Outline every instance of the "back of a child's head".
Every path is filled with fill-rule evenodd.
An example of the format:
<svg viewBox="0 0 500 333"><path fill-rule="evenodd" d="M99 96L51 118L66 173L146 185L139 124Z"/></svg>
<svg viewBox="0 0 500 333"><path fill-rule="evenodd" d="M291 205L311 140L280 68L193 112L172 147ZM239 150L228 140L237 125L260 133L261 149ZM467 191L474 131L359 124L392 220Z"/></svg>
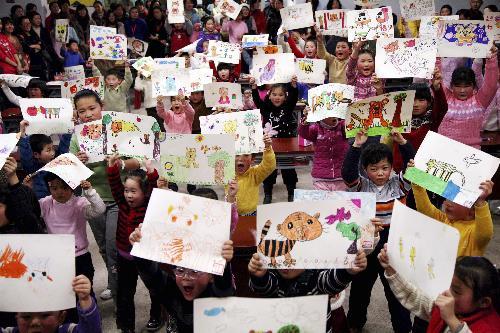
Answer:
<svg viewBox="0 0 500 333"><path fill-rule="evenodd" d="M132 170L128 171L126 175L124 180L125 182L129 179L136 181L143 192L144 195L149 195L148 190L149 186L147 185L149 184L146 171L142 169L134 169L136 170Z"/></svg>
<svg viewBox="0 0 500 333"><path fill-rule="evenodd" d="M386 159L392 165L393 161L393 157L391 149L386 144L378 143L371 143L366 146L362 151L360 159L362 167L366 168L370 165L376 164Z"/></svg>
<svg viewBox="0 0 500 333"><path fill-rule="evenodd" d="M474 71L470 68L466 67L458 67L453 71L451 80L451 84L452 86L463 85L471 85L476 88L476 82L475 75Z"/></svg>
<svg viewBox="0 0 500 333"><path fill-rule="evenodd" d="M428 85L424 83L414 83L408 87L408 90L414 90L415 92L415 99L424 99L428 101L430 104L432 101L432 95L430 89Z"/></svg>
<svg viewBox="0 0 500 333"><path fill-rule="evenodd" d="M211 188L207 188L201 187L203 188L198 188L193 191L192 194L192 195L206 198L216 200L218 200L218 196L216 192L212 189Z"/></svg>
<svg viewBox="0 0 500 333"><path fill-rule="evenodd" d="M29 142L31 149L33 153L41 153L45 147L45 146L53 143L52 139L48 136L44 134L32 134L29 138Z"/></svg>

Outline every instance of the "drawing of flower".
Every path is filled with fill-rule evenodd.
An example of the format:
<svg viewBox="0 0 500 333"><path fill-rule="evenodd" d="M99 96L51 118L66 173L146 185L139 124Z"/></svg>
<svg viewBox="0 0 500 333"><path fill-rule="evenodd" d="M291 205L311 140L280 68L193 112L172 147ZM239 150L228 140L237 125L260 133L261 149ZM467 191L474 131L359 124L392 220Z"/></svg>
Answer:
<svg viewBox="0 0 500 333"><path fill-rule="evenodd" d="M200 134L195 137L195 141L199 143L203 142L204 138L205 137L201 134Z"/></svg>

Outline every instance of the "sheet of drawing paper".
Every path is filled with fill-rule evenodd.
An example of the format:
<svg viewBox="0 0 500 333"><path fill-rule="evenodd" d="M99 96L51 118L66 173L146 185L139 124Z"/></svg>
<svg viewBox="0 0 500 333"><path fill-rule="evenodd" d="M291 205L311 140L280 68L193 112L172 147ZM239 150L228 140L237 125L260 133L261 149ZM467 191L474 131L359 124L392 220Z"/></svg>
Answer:
<svg viewBox="0 0 500 333"><path fill-rule="evenodd" d="M220 0L217 5L216 7L219 12L234 20L236 19L239 14L241 10L242 6L236 2L232 0Z"/></svg>
<svg viewBox="0 0 500 333"><path fill-rule="evenodd" d="M438 38L439 22L442 20L459 20L459 15L451 15L449 16L422 16L420 20L419 33L419 38Z"/></svg>
<svg viewBox="0 0 500 333"><path fill-rule="evenodd" d="M308 94L308 104L311 110L308 112L307 119L308 122L315 122L330 117L335 117L345 119L348 105L354 98L354 86L335 83L330 83L309 89Z"/></svg>
<svg viewBox="0 0 500 333"><path fill-rule="evenodd" d="M103 112L102 122L104 126L103 131L104 150L108 155L116 153L124 156L137 157L143 157L145 156L149 159L158 158L160 154L160 126L154 117L120 112L109 112Z"/></svg>
<svg viewBox="0 0 500 333"><path fill-rule="evenodd" d="M156 69L176 69L185 68L186 66L186 61L184 57L174 57L170 58L155 58L154 60L156 63Z"/></svg>
<svg viewBox="0 0 500 333"><path fill-rule="evenodd" d="M416 154L414 168L408 168L405 174L405 178L429 190L454 202L467 207L471 207L475 202L481 193L479 187L481 182L487 179L491 179L497 170L500 162L500 159L472 147L453 140L434 132L429 131Z"/></svg>
<svg viewBox="0 0 500 333"><path fill-rule="evenodd" d="M292 30L297 29L314 26L315 24L312 6L311 3L304 3L285 7L280 10L282 21L282 26L288 30Z"/></svg>
<svg viewBox="0 0 500 333"><path fill-rule="evenodd" d="M69 81L65 81L61 86L61 94L62 98L68 98L73 99L77 92L81 90L86 89L94 91L103 99L104 97L104 77L100 76L98 77L92 77L81 79Z"/></svg>
<svg viewBox="0 0 500 333"><path fill-rule="evenodd" d="M245 48L252 48L258 46L259 46L263 47L268 45L269 35L270 34L263 34L259 35L244 35L242 38L242 47Z"/></svg>
<svg viewBox="0 0 500 333"><path fill-rule="evenodd" d="M323 10L315 12L316 23L316 27L320 30L323 35L334 35L343 37L347 37L347 28L345 18L345 10L338 9L336 10Z"/></svg>
<svg viewBox="0 0 500 333"><path fill-rule="evenodd" d="M419 20L423 16L433 16L436 12L435 7L434 0L399 0L400 5L401 15L404 19L408 21L415 20Z"/></svg>
<svg viewBox="0 0 500 333"><path fill-rule="evenodd" d="M316 269L351 268L358 250L362 249L361 236L363 228L369 229L372 237L371 245L373 245L373 229L369 216L363 216L349 199L342 199L332 200L287 202L257 206L257 212L256 241L257 251L264 263L264 267L271 269L283 268L296 269Z"/></svg>
<svg viewBox="0 0 500 333"><path fill-rule="evenodd" d="M192 43L180 49L175 51L177 53L192 53L196 51L196 46L197 48L198 42L202 39L200 38Z"/></svg>
<svg viewBox="0 0 500 333"><path fill-rule="evenodd" d="M490 12L484 14L484 19L486 23L486 28L488 32L488 35L495 41L499 41L500 39L500 12Z"/></svg>
<svg viewBox="0 0 500 333"><path fill-rule="evenodd" d="M28 75L5 74L0 74L0 80L5 81L6 84L10 87L21 87L26 88L33 77Z"/></svg>
<svg viewBox="0 0 500 333"><path fill-rule="evenodd" d="M251 110L247 111L244 111L228 113L222 113L214 115L200 117L200 125L202 134L232 134L234 137L236 154L249 154L263 152L264 150L262 122L260 110Z"/></svg>
<svg viewBox="0 0 500 333"><path fill-rule="evenodd" d="M210 59L217 62L221 62L233 64L237 64L240 62L241 54L241 46L238 44L229 43L215 40L210 40L208 47L208 55Z"/></svg>
<svg viewBox="0 0 500 333"><path fill-rule="evenodd" d="M365 6L369 5L373 6L377 6L381 4L384 1L380 0L353 0L354 5Z"/></svg>
<svg viewBox="0 0 500 333"><path fill-rule="evenodd" d="M184 11L184 5L183 1L179 0L167 0L168 18L168 23L170 24L179 23L183 23L185 22Z"/></svg>
<svg viewBox="0 0 500 333"><path fill-rule="evenodd" d="M141 241L134 244L130 255L146 259L219 275L223 274L226 263L221 254L223 243L229 238L231 219L231 204L224 202L155 188L152 193L141 230L142 236Z"/></svg>
<svg viewBox="0 0 500 333"><path fill-rule="evenodd" d="M208 68L210 68L209 64L209 60L208 56L202 53L195 53L191 56L190 61L191 69Z"/></svg>
<svg viewBox="0 0 500 333"><path fill-rule="evenodd" d="M488 34L486 27L486 22L477 20L475 21L457 20L459 21L440 21L438 32L438 56L443 57L457 57L480 58L485 58L488 56L492 43L492 38Z"/></svg>
<svg viewBox="0 0 500 333"><path fill-rule="evenodd" d="M243 106L241 89L241 85L237 83L219 82L213 82L215 83L210 83L204 86L205 98L205 103L207 107L220 107L234 109L238 109Z"/></svg>
<svg viewBox="0 0 500 333"><path fill-rule="evenodd" d="M103 35L101 34L108 35L113 35L117 34L117 32L116 28L112 27L109 27L92 25L90 27L90 34L93 35Z"/></svg>
<svg viewBox="0 0 500 333"><path fill-rule="evenodd" d="M413 106L415 95L415 90L408 90L389 93L357 101L349 106L346 115L345 123L346 125L346 135L348 138L353 137L362 129L366 129L368 136L388 135L393 128L402 133L409 133L411 130L411 122Z"/></svg>
<svg viewBox="0 0 500 333"><path fill-rule="evenodd" d="M295 73L295 58L293 53L278 53L276 54L258 54L253 57L253 66L251 70L251 74L255 79L257 85L280 83L289 83Z"/></svg>
<svg viewBox="0 0 500 333"><path fill-rule="evenodd" d="M376 48L375 69L378 78L401 78L414 77L431 79L435 67L437 51L437 42L435 39L423 38L382 38L377 40Z"/></svg>
<svg viewBox="0 0 500 333"><path fill-rule="evenodd" d="M226 134L166 134L166 139L160 145L161 156L160 163L161 167L159 171L167 179L171 182L180 183L186 183L198 185L219 185L228 184L235 176L235 148L233 136Z"/></svg>
<svg viewBox="0 0 500 333"><path fill-rule="evenodd" d="M194 333L216 332L221 333L252 332L288 332L319 333L326 332L328 295L315 295L310 296L283 298L245 298L239 297L217 298L200 298L195 300L193 312Z"/></svg>
<svg viewBox="0 0 500 333"><path fill-rule="evenodd" d="M60 155L48 163L42 168L35 172L45 171L50 172L55 174L65 181L73 190L78 186L79 186L81 181L88 179L94 172L86 167L76 156L70 153L67 153Z"/></svg>
<svg viewBox="0 0 500 333"><path fill-rule="evenodd" d="M73 106L70 99L62 98L21 98L19 102L22 113L25 120L29 121L29 125L26 130L26 134L44 134L48 135L55 134L63 134L72 133L74 128L73 117Z"/></svg>
<svg viewBox="0 0 500 333"><path fill-rule="evenodd" d="M322 59L296 58L295 63L295 70L297 77L298 82L304 83L315 84L322 84L325 82L326 64L326 60Z"/></svg>
<svg viewBox="0 0 500 333"><path fill-rule="evenodd" d="M127 58L127 38L125 35L115 34L97 34L93 35L91 31L90 36L90 55L92 59L117 60L122 60Z"/></svg>
<svg viewBox="0 0 500 333"><path fill-rule="evenodd" d="M55 22L55 40L62 43L67 43L69 40L69 35L68 30L69 20L67 19L56 19Z"/></svg>
<svg viewBox="0 0 500 333"><path fill-rule="evenodd" d="M457 229L433 219L408 207L396 200L393 208L390 231L387 246L387 250L390 263L400 276L417 287L434 300L442 292L449 289L453 277L460 235Z"/></svg>
<svg viewBox="0 0 500 333"><path fill-rule="evenodd" d="M9 134L0 134L0 169L2 168L5 163L7 158L9 157L11 153L15 148L17 144L18 140L17 135L16 133L11 133Z"/></svg>
<svg viewBox="0 0 500 333"><path fill-rule="evenodd" d="M131 52L136 54L141 57L145 57L148 47L149 44L147 42L134 38L129 38L127 42L127 48L132 51Z"/></svg>
<svg viewBox="0 0 500 333"><path fill-rule="evenodd" d="M192 69L189 71L190 79L190 91L193 92L199 91L203 91L204 85L212 83L213 73L212 69L208 68L200 68L198 69Z"/></svg>
<svg viewBox="0 0 500 333"><path fill-rule="evenodd" d="M260 47L256 47L257 53L258 55L265 54L272 54L283 53L283 49L282 45L266 45L268 46Z"/></svg>
<svg viewBox="0 0 500 333"><path fill-rule="evenodd" d="M0 293L2 297L0 304L0 311L15 312L37 312L56 311L74 308L76 301L72 286L72 282L75 276L75 242L74 235L48 234L33 235L29 234L10 234L0 236L0 286Z"/></svg>
<svg viewBox="0 0 500 333"><path fill-rule="evenodd" d="M154 70L156 69L157 65L157 64L154 59L148 56L149 57L144 57L139 59L132 65L138 72L144 76L144 77L149 78Z"/></svg>
<svg viewBox="0 0 500 333"><path fill-rule="evenodd" d="M103 161L105 157L103 138L103 129L102 120L96 120L96 121L80 124L75 126L75 133L77 137L78 143L80 150L86 153L88 157L88 163L93 163Z"/></svg>
<svg viewBox="0 0 500 333"><path fill-rule="evenodd" d="M158 96L175 96L181 94L188 95L190 92L190 88L191 82L190 78L189 69L181 68L183 69L174 69L160 70L153 72L151 77L152 83L152 95L154 99Z"/></svg>
<svg viewBox="0 0 500 333"><path fill-rule="evenodd" d="M66 67L64 69L65 77L67 81L83 79L85 78L85 71L83 65L76 65L78 66L74 66Z"/></svg>
<svg viewBox="0 0 500 333"><path fill-rule="evenodd" d="M347 12L346 17L348 32L348 38L349 42L372 40L380 38L394 38L394 32L392 12L392 8L390 6L386 7L373 9L353 10Z"/></svg>

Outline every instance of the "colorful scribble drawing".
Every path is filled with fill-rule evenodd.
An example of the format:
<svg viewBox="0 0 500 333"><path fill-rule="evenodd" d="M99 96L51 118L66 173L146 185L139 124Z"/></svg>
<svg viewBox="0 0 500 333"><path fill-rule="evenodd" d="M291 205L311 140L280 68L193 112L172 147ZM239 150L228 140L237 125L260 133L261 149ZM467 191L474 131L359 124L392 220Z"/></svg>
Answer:
<svg viewBox="0 0 500 333"><path fill-rule="evenodd" d="M102 131L102 125L100 124L92 124L90 125L84 125L80 133L81 136L89 138L91 140L96 140L101 139Z"/></svg>
<svg viewBox="0 0 500 333"><path fill-rule="evenodd" d="M297 325L291 324L287 325L286 325L280 328L279 328L277 333L299 333L301 332L300 328Z"/></svg>
<svg viewBox="0 0 500 333"><path fill-rule="evenodd" d="M429 260L428 264L427 262L427 270L429 279L435 279L436 275L435 277L434 269L435 263L433 258L432 257Z"/></svg>
<svg viewBox="0 0 500 333"><path fill-rule="evenodd" d="M464 23L466 24L456 23L445 23L445 30L443 38L449 42L454 43L458 46L471 46L474 44L488 44L490 40L486 32L484 23L478 24Z"/></svg>
<svg viewBox="0 0 500 333"><path fill-rule="evenodd" d="M219 96L220 94L219 101L218 99L219 104L230 104L230 99L228 95L228 88L224 87L220 87L219 90Z"/></svg>
<svg viewBox="0 0 500 333"><path fill-rule="evenodd" d="M198 217L199 218L197 213L193 213L188 207L187 208L188 204L187 202L186 205L181 205L177 206L171 205L168 206L167 213L171 223L184 222L187 226L191 226L194 222L198 221Z"/></svg>
<svg viewBox="0 0 500 333"><path fill-rule="evenodd" d="M481 161L481 159L476 157L476 154L472 154L471 156L467 156L463 158L463 160L466 164L467 169L469 166L479 164Z"/></svg>
<svg viewBox="0 0 500 333"><path fill-rule="evenodd" d="M205 316L213 317L217 316L222 313L226 311L225 310L223 307L214 307L216 308L206 309L205 308L204 312L203 312Z"/></svg>
<svg viewBox="0 0 500 333"><path fill-rule="evenodd" d="M368 118L366 118L363 122L363 127L366 129L372 126L374 122L375 118L379 120L381 126L386 127L390 124L384 119L384 106L390 101L386 98L381 101L376 101L370 102L369 107L369 113Z"/></svg>
<svg viewBox="0 0 500 333"><path fill-rule="evenodd" d="M199 164L196 161L196 149L194 148L186 148L185 161L183 165L186 168L199 168Z"/></svg>
<svg viewBox="0 0 500 333"><path fill-rule="evenodd" d="M59 156L59 157L46 164L45 168L46 167L51 168L53 167L65 165L75 166L76 165L72 160L67 157L63 156Z"/></svg>
<svg viewBox="0 0 500 333"><path fill-rule="evenodd" d="M337 209L337 213L334 215L335 214L330 215L325 218L327 221L326 223L329 225L333 224L338 221L338 222L342 222L345 220L349 220L351 217L351 212L349 211L346 212L345 208L343 207Z"/></svg>
<svg viewBox="0 0 500 333"><path fill-rule="evenodd" d="M42 106L31 106L26 109L27 114L33 117L37 116L39 113L45 116L45 119L52 119L52 118L56 119L60 117L60 108L46 108Z"/></svg>
<svg viewBox="0 0 500 333"><path fill-rule="evenodd" d="M261 232L260 241L258 247L258 251L270 258L272 267L279 267L275 257L284 256L285 258L283 264L287 267L295 266L296 260L292 258L291 253L294 246L297 241L311 241L321 236L323 232L323 228L319 218L320 214L318 213L312 216L303 212L294 212L286 217L284 221L281 224L277 225L277 232L286 240L270 240L265 238L268 233L272 223L269 219L265 224Z"/></svg>
<svg viewBox="0 0 500 333"><path fill-rule="evenodd" d="M392 37L393 33L391 33L392 27L392 23L391 25L392 18L387 7L383 7L378 10L375 15L367 10L357 12L357 15L354 19L354 26L348 27L354 32L353 41L364 41L370 39L376 39L384 37L387 38Z"/></svg>
<svg viewBox="0 0 500 333"><path fill-rule="evenodd" d="M18 279L22 277L26 273L28 268L22 261L25 255L22 249L16 250L14 251L8 244L0 255L0 277L7 278L13 278Z"/></svg>
<svg viewBox="0 0 500 333"><path fill-rule="evenodd" d="M318 96L314 96L313 101L311 108L311 113L315 113L318 108L324 108L331 109L338 106L341 103L346 103L351 101L344 98L343 91L335 91L333 92L323 92Z"/></svg>
<svg viewBox="0 0 500 333"><path fill-rule="evenodd" d="M425 172L432 175L437 177L446 182L448 182L453 174L457 174L461 176L461 183L463 187L466 181L464 174L453 165L445 162L439 161L435 159L430 159L426 164L426 168Z"/></svg>
<svg viewBox="0 0 500 333"><path fill-rule="evenodd" d="M407 73L407 75L417 75L423 68L427 68L430 62L429 58L425 56L427 51L431 51L432 47L436 48L436 43L434 40L416 41L414 38L403 42L401 46L397 40L396 40L384 46L383 47L386 54L386 59L383 64L390 63L398 72Z"/></svg>
<svg viewBox="0 0 500 333"><path fill-rule="evenodd" d="M411 246L409 256L410 260L410 264L413 269L415 269L416 250L415 246Z"/></svg>
<svg viewBox="0 0 500 333"><path fill-rule="evenodd" d="M123 120L113 120L111 124L111 127L112 135L116 137L119 133L124 132L134 132L139 131L139 129L136 124Z"/></svg>
<svg viewBox="0 0 500 333"><path fill-rule="evenodd" d="M165 256L169 260L174 264L179 262L183 260L183 255L188 252L192 250L190 243L186 244L182 238L174 238L167 243L162 245L162 251Z"/></svg>
<svg viewBox="0 0 500 333"><path fill-rule="evenodd" d="M356 254L357 252L357 241L361 236L361 231L359 225L355 223L351 223L339 222L336 227L336 231L339 231L343 237L348 239L349 240L353 241L352 243L347 250L347 254Z"/></svg>
<svg viewBox="0 0 500 333"><path fill-rule="evenodd" d="M266 65L263 69L261 69L262 72L260 76L260 82L271 81L274 76L276 69L276 60L274 59L269 59L268 63Z"/></svg>

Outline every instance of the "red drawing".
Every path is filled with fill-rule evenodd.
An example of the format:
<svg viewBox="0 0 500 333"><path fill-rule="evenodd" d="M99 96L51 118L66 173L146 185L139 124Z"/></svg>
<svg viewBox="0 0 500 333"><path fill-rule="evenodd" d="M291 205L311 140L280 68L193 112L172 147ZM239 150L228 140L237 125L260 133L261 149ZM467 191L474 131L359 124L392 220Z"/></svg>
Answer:
<svg viewBox="0 0 500 333"><path fill-rule="evenodd" d="M0 277L9 278L21 278L27 271L27 267L22 261L24 256L24 252L20 249L14 252L8 244L0 256Z"/></svg>
<svg viewBox="0 0 500 333"><path fill-rule="evenodd" d="M381 101L371 101L369 105L369 114L368 118L363 121L363 127L366 129L373 125L373 119L378 118L382 127L388 127L388 122L383 118L384 107L389 101L389 99L385 98Z"/></svg>

